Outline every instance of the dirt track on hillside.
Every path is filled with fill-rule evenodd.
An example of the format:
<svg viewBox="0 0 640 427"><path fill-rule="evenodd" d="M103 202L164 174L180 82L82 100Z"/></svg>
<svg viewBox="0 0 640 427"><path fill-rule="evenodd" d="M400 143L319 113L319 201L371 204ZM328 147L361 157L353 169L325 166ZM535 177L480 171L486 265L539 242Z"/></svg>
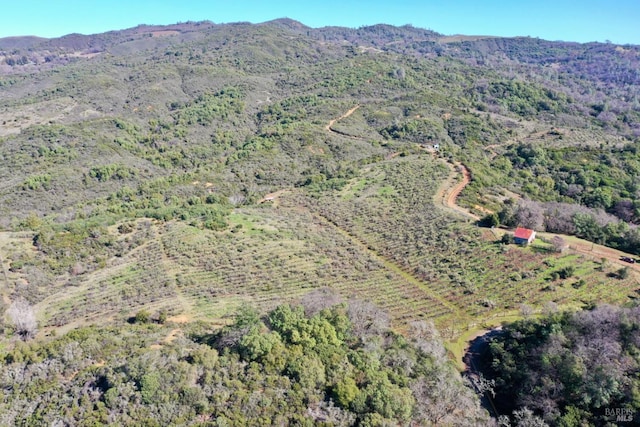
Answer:
<svg viewBox="0 0 640 427"><path fill-rule="evenodd" d="M278 197L287 192L291 190L287 188L285 188L265 195L264 197L257 202L257 204L261 204L268 201L272 201L273 203L277 205L277 201Z"/></svg>
<svg viewBox="0 0 640 427"><path fill-rule="evenodd" d="M467 209L457 204L457 199L460 194L471 181L471 173L463 164L459 163L452 164L447 161L447 165L451 171L450 175L437 191L434 197L435 201L447 208L463 214L477 221L481 218L472 213ZM458 170L461 170L462 179L460 182L454 183L460 173Z"/></svg>
<svg viewBox="0 0 640 427"><path fill-rule="evenodd" d="M591 258L595 261L599 261L603 258L617 265L628 267L636 271L640 271L640 264L636 263L632 264L621 260L621 257L626 257L635 258L635 255L627 253L608 247L590 242L571 236L546 232L542 233L538 233L539 236L549 240L556 236L560 237L567 242L569 249Z"/></svg>
<svg viewBox="0 0 640 427"><path fill-rule="evenodd" d="M356 106L352 108L345 113L341 116L337 118L330 120L328 124L326 125L325 129L330 132L337 133L337 132L332 129L332 126L338 121L348 117L354 113L355 111L361 107L360 105L356 105Z"/></svg>
<svg viewBox="0 0 640 427"><path fill-rule="evenodd" d="M456 210L464 213L468 216L478 221L481 218L462 207L457 204L457 199L460 194L464 189L471 181L471 173L463 164L457 164L453 167L457 168L461 168L462 172L462 180L458 184L451 188L449 192L444 199L444 202L446 206Z"/></svg>

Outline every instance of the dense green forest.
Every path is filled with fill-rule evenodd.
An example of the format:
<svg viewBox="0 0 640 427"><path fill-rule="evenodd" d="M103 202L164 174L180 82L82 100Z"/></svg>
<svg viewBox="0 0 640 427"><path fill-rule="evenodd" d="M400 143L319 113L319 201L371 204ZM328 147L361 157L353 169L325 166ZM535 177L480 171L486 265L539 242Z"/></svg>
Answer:
<svg viewBox="0 0 640 427"><path fill-rule="evenodd" d="M0 38L0 379L0 425L130 425L493 425L506 419L491 419L484 379L463 380L457 370L465 340L482 330L556 307L561 313L608 304L635 306L639 294L637 266L620 260L640 254L640 156L640 47L628 45L564 43L529 38L450 37L414 27L312 28L286 18L261 24L190 22L167 26L145 26L93 35L73 34L56 39ZM635 345L631 341L635 309L602 308L516 324L491 345L496 400L512 425L606 423L606 408L635 408ZM558 346L561 361L579 347L578 324L605 311L620 320L618 377L589 378L585 370L538 378L555 361L535 364L527 351L546 351L547 336L566 335ZM509 232L518 225L548 232L527 248L511 244ZM532 383L543 394L527 393ZM524 345L513 341L533 334Z"/></svg>

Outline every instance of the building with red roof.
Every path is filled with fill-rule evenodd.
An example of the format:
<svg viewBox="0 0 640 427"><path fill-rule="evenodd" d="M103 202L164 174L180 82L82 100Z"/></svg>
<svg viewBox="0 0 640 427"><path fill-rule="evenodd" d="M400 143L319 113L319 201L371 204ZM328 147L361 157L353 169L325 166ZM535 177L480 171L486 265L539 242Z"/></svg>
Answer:
<svg viewBox="0 0 640 427"><path fill-rule="evenodd" d="M517 244L526 245L531 243L535 238L536 232L533 230L521 227L518 227L514 233L514 242Z"/></svg>

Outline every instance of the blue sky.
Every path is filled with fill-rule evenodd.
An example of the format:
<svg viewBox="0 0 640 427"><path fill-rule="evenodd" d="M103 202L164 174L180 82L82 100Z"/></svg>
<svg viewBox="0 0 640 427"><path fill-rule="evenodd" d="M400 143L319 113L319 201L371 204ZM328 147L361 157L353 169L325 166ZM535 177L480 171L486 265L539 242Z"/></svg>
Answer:
<svg viewBox="0 0 640 427"><path fill-rule="evenodd" d="M312 27L332 25L352 27L382 23L397 25L409 24L447 34L514 36L518 35L581 42L609 40L621 44L629 43L640 44L640 0L421 0L377 0L361 1L341 0L309 1L273 0L269 1L245 0L14 0L3 5L0 17L0 37L23 35L54 37L74 32L88 34L132 27L141 24L168 24L184 21L210 20L217 23L244 21L261 22L282 17L289 17Z"/></svg>

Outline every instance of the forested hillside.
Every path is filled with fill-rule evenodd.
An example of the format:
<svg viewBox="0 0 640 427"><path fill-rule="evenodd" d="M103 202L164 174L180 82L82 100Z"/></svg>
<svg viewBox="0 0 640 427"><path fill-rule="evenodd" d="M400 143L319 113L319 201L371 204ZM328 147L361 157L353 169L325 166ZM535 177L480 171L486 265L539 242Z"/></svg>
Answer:
<svg viewBox="0 0 640 427"><path fill-rule="evenodd" d="M640 47L598 43L580 44L521 38L447 36L414 27L312 28L286 18L261 24L189 22L168 26L144 26L94 35L73 34L52 40L33 37L0 39L0 287L3 335L0 339L3 424L78 424L129 423L212 425L324 424L329 425L489 425L493 423L443 354L446 340L450 358L459 358L461 341L483 328L553 307L573 310L605 303L634 306L639 294L637 267L619 259L640 254L640 180ZM508 234L515 225L551 232L527 247L512 245ZM537 413L553 424L565 415L548 415L536 407ZM327 299L321 309L311 309L313 299Z"/></svg>
<svg viewBox="0 0 640 427"><path fill-rule="evenodd" d="M640 403L638 399L638 308L622 309L610 306L601 306L592 310L575 313L555 313L536 320L523 320L510 326L490 343L485 366L487 376L495 381L495 401L504 412L526 408L553 425L571 426L576 425L620 425L637 420Z"/></svg>
<svg viewBox="0 0 640 427"><path fill-rule="evenodd" d="M3 355L3 372L0 380L3 390L0 420L1 424L120 425L299 425L356 425L369 426L407 424L411 422L468 425L485 425L490 421L470 389L466 388L447 363L444 350L429 324L416 322L408 339L389 331L383 314L372 305L359 301L325 308L327 295L320 294L306 300L306 307L283 305L270 312L263 323L251 309L243 308L233 325L213 333L202 324L188 325L183 332L163 325L151 324L141 314L136 317L136 325L82 328L47 343L19 345Z"/></svg>

